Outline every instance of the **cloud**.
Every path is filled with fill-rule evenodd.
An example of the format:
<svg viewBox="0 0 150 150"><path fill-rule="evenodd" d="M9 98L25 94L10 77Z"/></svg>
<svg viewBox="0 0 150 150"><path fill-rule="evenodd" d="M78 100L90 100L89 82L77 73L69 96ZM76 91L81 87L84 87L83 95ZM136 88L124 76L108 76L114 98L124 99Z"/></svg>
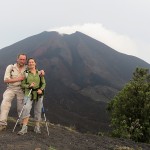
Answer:
<svg viewBox="0 0 150 150"><path fill-rule="evenodd" d="M113 31L109 29L108 29L101 24L99 23L85 23L87 24L79 25L67 26L55 28L48 30L49 31L57 31L62 34L64 33L69 34L73 33L77 31L81 32L94 38L104 43L114 49L122 53L124 53L130 55L137 56L138 58L138 48L136 42L131 38L126 35L122 35Z"/></svg>
<svg viewBox="0 0 150 150"><path fill-rule="evenodd" d="M141 42L141 40L137 40L137 43L140 43L138 45L139 49L139 53L138 51L139 55L137 55L141 58L143 58L146 62L150 63L150 56L149 58L150 54L150 50L149 52L150 48L150 43L146 41L147 39L146 40Z"/></svg>

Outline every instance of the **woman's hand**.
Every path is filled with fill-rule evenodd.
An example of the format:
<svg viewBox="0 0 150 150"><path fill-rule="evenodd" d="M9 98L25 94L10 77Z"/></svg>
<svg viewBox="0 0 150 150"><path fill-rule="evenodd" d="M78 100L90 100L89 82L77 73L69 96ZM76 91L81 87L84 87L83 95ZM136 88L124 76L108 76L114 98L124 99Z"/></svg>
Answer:
<svg viewBox="0 0 150 150"><path fill-rule="evenodd" d="M31 88L35 86L35 84L36 83L32 82L29 87Z"/></svg>
<svg viewBox="0 0 150 150"><path fill-rule="evenodd" d="M39 95L42 94L42 90L40 89L38 89L37 92Z"/></svg>

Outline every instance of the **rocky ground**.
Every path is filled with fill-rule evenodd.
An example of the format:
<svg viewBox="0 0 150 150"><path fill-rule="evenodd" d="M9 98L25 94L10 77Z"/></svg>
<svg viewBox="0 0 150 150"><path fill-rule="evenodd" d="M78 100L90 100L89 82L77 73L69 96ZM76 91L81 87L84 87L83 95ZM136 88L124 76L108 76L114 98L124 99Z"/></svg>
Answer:
<svg viewBox="0 0 150 150"><path fill-rule="evenodd" d="M75 131L70 128L64 127L59 125L49 124L49 135L50 133L49 137L44 123L42 129L42 134L37 134L33 132L33 127L32 122L30 125L28 131L28 133L22 136L16 134L20 130L19 126L16 127L15 132L12 132L15 122L9 120L7 130L3 131L0 132L0 150L150 150L150 144L138 143L133 142L133 141L122 139L113 138L104 136L99 136L88 134L79 133Z"/></svg>

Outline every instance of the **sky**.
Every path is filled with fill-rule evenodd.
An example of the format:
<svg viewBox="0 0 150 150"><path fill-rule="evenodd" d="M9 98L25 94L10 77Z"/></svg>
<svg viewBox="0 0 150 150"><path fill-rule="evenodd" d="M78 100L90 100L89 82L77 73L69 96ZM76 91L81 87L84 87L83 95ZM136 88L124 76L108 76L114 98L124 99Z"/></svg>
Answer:
<svg viewBox="0 0 150 150"><path fill-rule="evenodd" d="M150 63L150 0L0 0L0 49L1 49L17 42L26 38L40 33L44 31L57 31L61 33L61 34L65 33L70 34L79 31L92 37L102 42L111 47L119 52L126 54L135 56L149 63Z"/></svg>

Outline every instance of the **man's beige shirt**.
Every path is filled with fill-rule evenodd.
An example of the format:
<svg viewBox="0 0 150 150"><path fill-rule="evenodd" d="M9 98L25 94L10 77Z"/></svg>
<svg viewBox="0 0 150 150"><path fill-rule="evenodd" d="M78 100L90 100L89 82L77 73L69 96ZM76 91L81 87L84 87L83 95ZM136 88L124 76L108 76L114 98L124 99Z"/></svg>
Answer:
<svg viewBox="0 0 150 150"><path fill-rule="evenodd" d="M4 80L9 79L18 78L16 77L24 76L24 71L25 71L27 67L26 64L20 72L19 67L18 69L17 64L11 65L13 64L9 65L8 65L5 72L4 79ZM8 86L11 87L17 87L21 85L21 81L17 81L19 82L9 83Z"/></svg>

